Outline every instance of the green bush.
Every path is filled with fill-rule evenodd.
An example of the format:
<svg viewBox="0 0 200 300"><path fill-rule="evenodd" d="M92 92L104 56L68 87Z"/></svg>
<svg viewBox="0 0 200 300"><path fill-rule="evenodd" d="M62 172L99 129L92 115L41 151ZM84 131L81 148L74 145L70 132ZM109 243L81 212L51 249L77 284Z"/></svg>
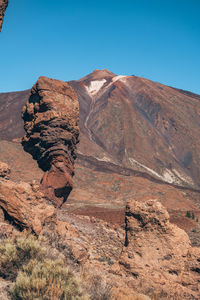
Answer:
<svg viewBox="0 0 200 300"><path fill-rule="evenodd" d="M186 217L191 218L191 214L190 211L187 211L186 213Z"/></svg>
<svg viewBox="0 0 200 300"><path fill-rule="evenodd" d="M23 271L20 271L17 277L15 285L12 291L11 290L12 299L24 300L28 299L47 300L55 300L59 299L64 300L85 300L89 298L83 294L79 282L78 282L72 272L67 269L63 264L63 260L57 260L53 261L46 259L42 261L32 260L23 268Z"/></svg>

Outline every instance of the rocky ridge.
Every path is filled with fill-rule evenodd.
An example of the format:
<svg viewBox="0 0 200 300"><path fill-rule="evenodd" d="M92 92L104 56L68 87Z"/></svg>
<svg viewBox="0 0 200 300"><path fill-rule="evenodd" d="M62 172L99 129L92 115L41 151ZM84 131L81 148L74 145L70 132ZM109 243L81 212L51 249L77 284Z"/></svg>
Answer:
<svg viewBox="0 0 200 300"><path fill-rule="evenodd" d="M8 5L8 0L0 0L0 33L2 28L3 23L3 19L4 17L5 11Z"/></svg>

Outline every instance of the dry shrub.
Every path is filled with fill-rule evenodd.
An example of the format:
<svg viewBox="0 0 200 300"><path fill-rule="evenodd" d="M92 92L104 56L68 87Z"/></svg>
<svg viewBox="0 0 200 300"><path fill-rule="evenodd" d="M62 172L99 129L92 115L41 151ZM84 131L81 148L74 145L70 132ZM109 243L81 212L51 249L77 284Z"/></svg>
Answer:
<svg viewBox="0 0 200 300"><path fill-rule="evenodd" d="M39 260L43 258L45 254L45 250L41 247L39 243L35 237L31 235L25 238L23 237L15 237L14 239L10 240L5 240L0 247L0 276L7 279L12 280L16 278L18 270L25 264L27 264L31 258L32 259L37 258L37 260Z"/></svg>
<svg viewBox="0 0 200 300"><path fill-rule="evenodd" d="M11 292L12 299L27 300L25 299L50 300L85 300L89 298L85 295L84 295L81 289L80 284L76 279L73 273L66 268L63 264L63 260L57 260L53 261L46 259L39 262L36 260L31 260L23 269L23 271L20 271L17 277L15 285Z"/></svg>
<svg viewBox="0 0 200 300"><path fill-rule="evenodd" d="M47 258L48 252L46 248L42 247L36 237L30 235L26 237L17 237L10 240L5 240L0 247L0 277L2 277L14 281L13 287L10 291L10 294L13 300L84 300L89 299L87 295L82 292L80 283L79 282L71 271L67 269L63 260L53 259L54 260Z"/></svg>

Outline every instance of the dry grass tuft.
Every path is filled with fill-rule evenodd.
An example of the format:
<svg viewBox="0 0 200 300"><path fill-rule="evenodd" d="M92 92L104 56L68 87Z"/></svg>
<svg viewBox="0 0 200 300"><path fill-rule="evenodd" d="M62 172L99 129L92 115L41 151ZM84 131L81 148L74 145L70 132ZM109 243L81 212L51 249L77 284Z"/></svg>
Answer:
<svg viewBox="0 0 200 300"><path fill-rule="evenodd" d="M17 277L15 285L11 292L12 298L13 300L16 299L23 300L27 299L48 300L52 299L57 300L62 299L85 300L90 299L85 295L84 295L81 289L80 284L75 277L74 274L63 265L63 261L59 260L52 261L47 259L42 261L32 260L23 268L23 271L20 271Z"/></svg>
<svg viewBox="0 0 200 300"><path fill-rule="evenodd" d="M31 235L30 234L27 238L21 237L15 237L14 239L10 240L5 240L0 247L0 276L7 279L12 280L16 278L18 270L24 265L29 262L30 259L38 258L36 259L38 260L42 259L45 255L45 250L41 247L39 243L35 237Z"/></svg>
<svg viewBox="0 0 200 300"><path fill-rule="evenodd" d="M5 240L0 247L0 277L13 281L13 287L10 291L10 295L13 300L25 300L29 299L31 300L35 299L40 300L89 300L89 297L82 291L80 282L78 281L73 272L66 268L64 260L52 259L47 258L48 250L42 247L36 237L30 235L26 237L17 237L10 240Z"/></svg>

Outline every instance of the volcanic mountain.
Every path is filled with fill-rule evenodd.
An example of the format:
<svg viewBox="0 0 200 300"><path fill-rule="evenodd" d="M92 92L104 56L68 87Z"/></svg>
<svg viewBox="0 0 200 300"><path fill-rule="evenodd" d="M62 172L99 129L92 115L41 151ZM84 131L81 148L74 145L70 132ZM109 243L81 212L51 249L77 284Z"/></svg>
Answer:
<svg viewBox="0 0 200 300"><path fill-rule="evenodd" d="M80 152L85 155L92 156L98 160L112 163L126 169L136 170L147 174L159 180L179 186L190 187L196 189L200 189L199 177L200 173L200 168L199 164L200 156L200 136L199 132L200 122L200 96L172 88L146 79L133 76L118 76L107 70L97 70L80 80L69 82L78 94L80 106L80 126L83 137L86 140L84 148L84 142L80 147Z"/></svg>
<svg viewBox="0 0 200 300"><path fill-rule="evenodd" d="M125 200L132 198L142 201L150 197L158 199L165 205L170 213L172 221L186 229L196 226L196 222L188 220L185 216L187 211L195 212L195 218L199 216L200 167L199 163L200 159L200 96L189 92L174 88L142 78L134 76L117 75L105 69L106 70L96 70L80 80L68 82L76 92L78 96L80 109L79 115L80 141L78 148L78 159L75 165L75 186L64 207L77 213L89 215L97 215L101 218L106 218L121 222L123 215ZM1 139L10 141L24 136L23 122L21 118L21 109L29 95L30 90L21 92L7 93L0 94L1 111L0 109ZM1 155L1 160L8 155L6 150L2 150ZM1 149L7 149L4 142ZM115 208L115 217L111 212Z"/></svg>
<svg viewBox="0 0 200 300"><path fill-rule="evenodd" d="M179 186L189 187L200 190L200 167L199 163L200 157L200 135L199 131L200 123L200 96L189 92L170 87L142 78L134 76L118 76L107 70L97 70L80 80L68 82L78 94L80 107L80 120L79 124L82 136L79 149L80 155L91 156L96 160L116 165L125 169L136 170L148 174L158 180ZM21 110L29 93L28 90L23 92L7 93L0 94L1 108L1 138L9 140L23 136L23 122L21 118Z"/></svg>
<svg viewBox="0 0 200 300"><path fill-rule="evenodd" d="M134 76L117 75L107 70L97 70L80 80L67 82L40 77L31 90L0 94L0 127L0 232L2 238L23 234L26 229L32 231L50 246L51 251L57 258L60 254L79 273L85 274L90 272L93 277L100 274L104 281L104 286L109 285L109 289L115 297L110 299L135 299L135 293L142 293L151 297L140 295L140 299L199 299L200 294L199 279L200 244L199 205L199 149L200 143L199 128L200 96ZM4 287L10 282L1 281Z"/></svg>

